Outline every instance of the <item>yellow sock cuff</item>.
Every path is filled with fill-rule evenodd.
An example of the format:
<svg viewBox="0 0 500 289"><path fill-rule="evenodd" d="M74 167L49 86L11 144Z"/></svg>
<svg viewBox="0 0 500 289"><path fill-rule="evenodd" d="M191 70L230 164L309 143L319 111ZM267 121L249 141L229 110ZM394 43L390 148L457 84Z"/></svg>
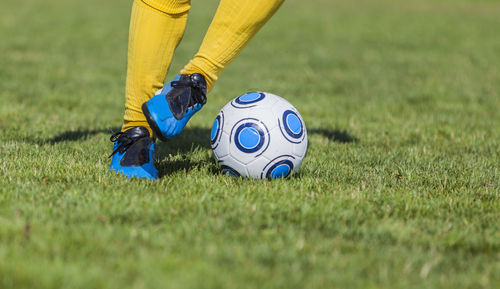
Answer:
<svg viewBox="0 0 500 289"><path fill-rule="evenodd" d="M153 8L161 11L168 14L179 14L187 12L190 8L190 0L140 0L142 1Z"/></svg>
<svg viewBox="0 0 500 289"><path fill-rule="evenodd" d="M151 137L154 138L155 138L154 134L147 121L125 121L122 126L121 132L122 130L122 132L126 131L135 127L142 126L147 128Z"/></svg>
<svg viewBox="0 0 500 289"><path fill-rule="evenodd" d="M209 57L205 55L199 53L181 70L181 74L188 74L199 73L203 75L206 79L207 83L207 92L210 92L218 78L218 77L225 67L221 64L218 63Z"/></svg>

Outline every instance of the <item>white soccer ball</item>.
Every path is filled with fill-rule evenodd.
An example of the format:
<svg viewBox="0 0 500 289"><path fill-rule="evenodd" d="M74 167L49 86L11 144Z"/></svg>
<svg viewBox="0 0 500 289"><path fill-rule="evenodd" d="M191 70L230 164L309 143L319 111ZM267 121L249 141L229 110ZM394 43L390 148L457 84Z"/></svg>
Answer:
<svg viewBox="0 0 500 289"><path fill-rule="evenodd" d="M294 106L284 99L274 94L263 92L252 92L237 97L224 106L214 121L211 132L211 144L214 155L223 173L238 177L264 178L276 178L287 177L298 170L306 153L307 147L307 134L304 121Z"/></svg>

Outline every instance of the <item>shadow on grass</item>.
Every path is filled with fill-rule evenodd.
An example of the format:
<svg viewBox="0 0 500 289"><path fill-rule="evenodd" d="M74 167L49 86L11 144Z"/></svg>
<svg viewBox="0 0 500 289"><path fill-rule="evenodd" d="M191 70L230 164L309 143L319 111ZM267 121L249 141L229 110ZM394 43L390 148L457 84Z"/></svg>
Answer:
<svg viewBox="0 0 500 289"><path fill-rule="evenodd" d="M161 158L169 155L180 156L181 159L177 159L169 161L161 161L156 164L160 172L160 177L167 176L180 171L188 172L192 170L201 169L208 169L210 174L214 175L221 172L211 157L206 157L200 160L192 160L191 155L199 149L211 149L209 140L210 134L210 129L198 128L186 128L180 136L171 141L158 143L157 150L157 157ZM308 134L315 135L313 134L321 135L327 138L331 141L341 143L353 143L360 140L346 131L342 130L319 128L308 129ZM302 178L302 171L294 174L294 178Z"/></svg>
<svg viewBox="0 0 500 289"><path fill-rule="evenodd" d="M180 171L185 171L187 172L196 169L206 168L208 166L210 173L214 174L218 172L215 164L210 157L207 156L202 159L193 160L192 156L196 151L210 149L210 130L206 128L193 127L189 127L184 129L181 135L172 140L165 142L158 142L156 154L157 159L163 159L167 156L175 156L175 160L160 161L156 163L161 177L170 175Z"/></svg>
<svg viewBox="0 0 500 289"><path fill-rule="evenodd" d="M168 176L182 171L187 172L194 170L208 170L210 175L215 175L221 173L212 157L205 157L202 159L194 160L190 158L186 155L182 155L182 159L159 161L155 163L157 168L160 173L160 177Z"/></svg>
<svg viewBox="0 0 500 289"><path fill-rule="evenodd" d="M182 134L170 141L164 142L157 142L156 159L161 160L174 155L175 160L165 160L156 162L157 168L159 169L161 176L167 176L180 171L190 171L196 169L208 169L212 175L219 173L216 163L212 161L212 158L207 156L202 159L195 160L191 157L195 151L210 149L210 129L197 127L187 127ZM110 128L96 129L91 130L85 129L67 131L50 138L46 139L26 138L25 140L34 144L43 145L55 145L59 143L70 142L83 141L95 135L104 133L109 135L120 130L119 126ZM345 130L330 129L324 128L313 128L308 130L309 135L321 135L327 138L331 141L341 143L350 143L357 142L359 139L353 136ZM300 173L294 177L301 177Z"/></svg>
<svg viewBox="0 0 500 289"><path fill-rule="evenodd" d="M312 135L316 134L321 135L327 138L331 141L337 142L340 143L351 143L359 141L359 139L352 135L348 132L345 130L330 129L320 128L311 128L313 129L308 129L308 134L312 134Z"/></svg>
<svg viewBox="0 0 500 289"><path fill-rule="evenodd" d="M191 150L195 147L210 148L209 137L210 139L210 129L206 128L193 127L189 127L184 130L182 134L171 141L169 141L160 145L166 153L181 152L186 152ZM93 130L85 129L72 130L61 133L51 138L45 139L40 139L32 137L25 138L24 140L32 143L42 145L51 144L55 144L63 142L71 142L84 140L97 134L106 133L110 135L120 130L120 127L110 127L112 128L94 129ZM345 130L321 128L308 129L308 134L312 135L317 134L325 137L332 141L342 143L349 143L358 141L359 139L353 136Z"/></svg>
<svg viewBox="0 0 500 289"><path fill-rule="evenodd" d="M206 128L192 127L188 127L183 130L182 134L181 134L174 139L164 142L159 141L157 145L157 149L160 154L164 154L185 153L201 148L206 149L210 149L210 130Z"/></svg>
<svg viewBox="0 0 500 289"><path fill-rule="evenodd" d="M51 138L45 139L40 139L32 137L28 137L23 140L34 144L43 145L54 145L59 143L68 142L82 141L95 135L103 133L111 134L120 130L120 127L110 127L112 128L95 129L91 130L87 129L82 129L66 131Z"/></svg>

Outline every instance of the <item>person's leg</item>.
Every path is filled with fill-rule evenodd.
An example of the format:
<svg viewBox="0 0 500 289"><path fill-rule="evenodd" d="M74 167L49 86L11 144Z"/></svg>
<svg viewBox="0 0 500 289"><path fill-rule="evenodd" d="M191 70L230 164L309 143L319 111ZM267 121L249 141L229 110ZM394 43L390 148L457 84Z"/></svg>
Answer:
<svg viewBox="0 0 500 289"><path fill-rule="evenodd" d="M139 126L144 126L151 131L143 113L141 109L142 104L151 98L162 87L175 50L183 36L190 6L190 0L134 0L129 31L128 58L126 89L126 98L123 131Z"/></svg>
<svg viewBox="0 0 500 289"><path fill-rule="evenodd" d="M193 59L184 68L175 80L166 84L161 92L143 105L142 109L152 129L161 140L168 140L179 134L192 116L203 107L206 101L206 94L213 86L219 75L230 62L236 57L263 25L267 22L285 0L221 0L218 9L199 50Z"/></svg>
<svg viewBox="0 0 500 289"><path fill-rule="evenodd" d="M280 7L284 0L221 0L215 16L208 30L201 46L198 52L194 57L184 68L180 74L200 73L206 77L208 91L210 91L218 77L227 66L241 51L249 42L252 38Z"/></svg>
<svg viewBox="0 0 500 289"><path fill-rule="evenodd" d="M128 58L126 89L126 98L123 131L113 134L110 140L114 142L110 170L120 173L128 177L148 178L153 180L158 178L158 171L154 165L154 157L155 143L152 132L141 109L142 104L151 98L157 90L162 87L175 49L179 43L183 35L190 6L190 0L134 0L129 31Z"/></svg>

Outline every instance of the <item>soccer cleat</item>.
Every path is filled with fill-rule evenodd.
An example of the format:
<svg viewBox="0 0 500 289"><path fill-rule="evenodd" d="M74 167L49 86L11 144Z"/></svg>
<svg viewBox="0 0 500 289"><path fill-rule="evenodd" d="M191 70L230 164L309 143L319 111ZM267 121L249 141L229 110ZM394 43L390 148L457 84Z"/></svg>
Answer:
<svg viewBox="0 0 500 289"><path fill-rule="evenodd" d="M173 81L169 82L152 98L143 104L142 109L151 128L159 139L166 141L178 135L183 129L192 116L201 109L206 102L206 97L207 85L204 76L198 73L188 75L178 75Z"/></svg>
<svg viewBox="0 0 500 289"><path fill-rule="evenodd" d="M110 170L120 173L130 178L136 177L139 178L146 178L152 180L156 180L158 177L158 171L154 165L154 159L155 141L151 138L147 128L141 126L139 127L135 127L124 132L119 132L112 135L110 139L114 144L113 153L108 157L112 157L110 168Z"/></svg>

